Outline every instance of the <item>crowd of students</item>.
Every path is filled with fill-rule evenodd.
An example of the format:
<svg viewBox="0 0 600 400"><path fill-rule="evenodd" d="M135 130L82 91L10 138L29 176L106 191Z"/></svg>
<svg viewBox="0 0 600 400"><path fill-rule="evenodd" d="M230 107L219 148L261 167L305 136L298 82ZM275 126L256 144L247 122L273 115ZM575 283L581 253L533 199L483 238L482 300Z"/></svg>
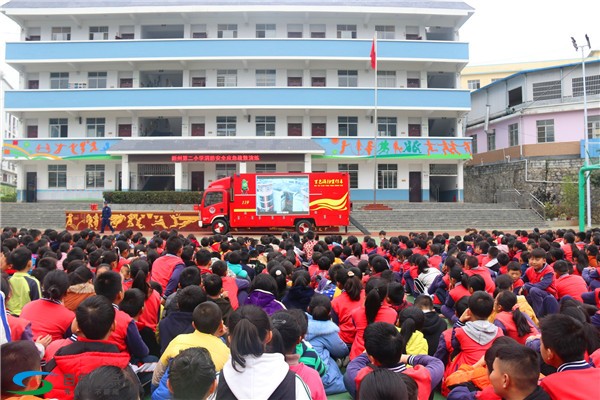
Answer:
<svg viewBox="0 0 600 400"><path fill-rule="evenodd" d="M379 238L329 235L320 239L312 230L302 237L294 232L253 238L216 235L199 239L173 231L156 231L150 239L129 229L108 237L87 229L77 233L6 228L2 231L0 318L2 399L80 399L85 400L134 399L303 399L322 400L333 394L347 392L355 399L429 400L437 390L449 399L593 399L600 394L600 301L600 229L578 232L567 230L505 233L467 229L462 237L427 232L391 237L380 231Z"/></svg>

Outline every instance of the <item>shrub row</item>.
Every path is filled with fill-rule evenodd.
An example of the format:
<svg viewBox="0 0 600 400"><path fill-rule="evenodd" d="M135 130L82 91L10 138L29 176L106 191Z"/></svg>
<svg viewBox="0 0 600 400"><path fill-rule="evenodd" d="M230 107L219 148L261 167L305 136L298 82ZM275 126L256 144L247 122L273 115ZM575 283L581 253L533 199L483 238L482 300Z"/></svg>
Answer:
<svg viewBox="0 0 600 400"><path fill-rule="evenodd" d="M119 204L199 204L203 193L192 191L187 192L165 191L132 191L128 192L116 191L107 191L103 193L104 199L110 203Z"/></svg>

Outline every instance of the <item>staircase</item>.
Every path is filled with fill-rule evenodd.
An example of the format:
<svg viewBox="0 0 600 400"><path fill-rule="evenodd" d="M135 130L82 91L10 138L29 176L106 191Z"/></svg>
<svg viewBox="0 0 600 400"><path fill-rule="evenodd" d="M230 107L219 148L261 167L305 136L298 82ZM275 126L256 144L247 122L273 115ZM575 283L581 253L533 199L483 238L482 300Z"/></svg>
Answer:
<svg viewBox="0 0 600 400"><path fill-rule="evenodd" d="M392 211L369 211L361 209L369 202L353 202L352 217L373 234L383 230L390 232L428 231L463 231L467 227L490 230L496 229L501 230L531 229L535 227L542 228L548 228L546 222L530 209L520 209L513 203L492 204L474 203L421 203L385 202L385 205L391 207Z"/></svg>

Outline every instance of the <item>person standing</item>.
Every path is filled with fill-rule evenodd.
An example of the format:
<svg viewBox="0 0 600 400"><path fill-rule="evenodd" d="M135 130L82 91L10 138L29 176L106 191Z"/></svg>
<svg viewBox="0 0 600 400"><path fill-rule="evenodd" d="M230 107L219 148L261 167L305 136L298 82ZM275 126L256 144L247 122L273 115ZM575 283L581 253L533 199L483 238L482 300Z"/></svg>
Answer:
<svg viewBox="0 0 600 400"><path fill-rule="evenodd" d="M115 229L112 227L111 222L110 220L112 215L112 211L110 207L108 206L108 202L105 201L101 213L101 226L100 233L104 233L105 226L106 227L107 227L114 233Z"/></svg>

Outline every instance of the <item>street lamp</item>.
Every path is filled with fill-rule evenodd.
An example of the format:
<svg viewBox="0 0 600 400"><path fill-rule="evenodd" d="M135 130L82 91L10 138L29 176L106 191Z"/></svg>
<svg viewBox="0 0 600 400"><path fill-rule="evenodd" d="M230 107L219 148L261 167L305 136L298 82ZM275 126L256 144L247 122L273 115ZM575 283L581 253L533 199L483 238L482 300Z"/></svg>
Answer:
<svg viewBox="0 0 600 400"><path fill-rule="evenodd" d="M581 51L582 69L583 96L584 112L584 166L589 166L589 148L588 125L587 99L585 65L585 58L584 51L586 47L591 50L590 40L587 34L585 34L586 44L578 45L575 39L571 36L572 43L576 51ZM591 227L592 224L591 219L591 199L590 176L590 172L586 172L585 176L586 182L586 205L587 227Z"/></svg>

